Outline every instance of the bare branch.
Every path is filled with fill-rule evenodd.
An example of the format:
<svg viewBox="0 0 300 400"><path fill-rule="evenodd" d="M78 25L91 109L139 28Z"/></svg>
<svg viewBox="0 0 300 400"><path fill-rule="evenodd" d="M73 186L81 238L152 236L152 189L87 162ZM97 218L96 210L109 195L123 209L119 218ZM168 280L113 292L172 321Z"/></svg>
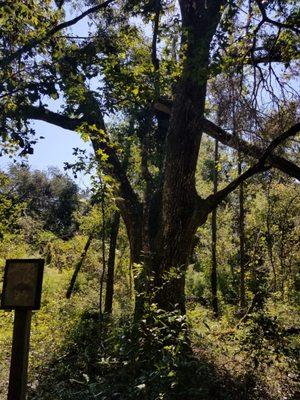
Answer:
<svg viewBox="0 0 300 400"><path fill-rule="evenodd" d="M294 25L286 23L282 23L278 21L270 19L267 14L264 6L261 0L256 0L256 4L257 4L263 18L263 21L271 24L280 28L289 29L298 34L300 34L300 29L296 28Z"/></svg>

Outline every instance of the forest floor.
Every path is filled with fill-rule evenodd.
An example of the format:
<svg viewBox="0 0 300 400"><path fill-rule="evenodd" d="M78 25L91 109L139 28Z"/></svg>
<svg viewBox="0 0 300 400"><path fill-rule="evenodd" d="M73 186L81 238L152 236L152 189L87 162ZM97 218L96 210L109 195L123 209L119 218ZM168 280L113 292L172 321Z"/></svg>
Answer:
<svg viewBox="0 0 300 400"><path fill-rule="evenodd" d="M190 302L188 308L188 330L193 352L180 350L180 339L176 345L159 345L155 351L141 352L133 342L130 315L132 308L117 291L117 300L115 304L115 317L99 323L97 310L97 281L82 273L76 292L70 301L64 297L71 271L61 272L47 267L44 282L42 309L33 315L29 373L29 400L36 400L132 399L229 400L269 400L299 399L296 368L297 352L299 348L299 336L285 336L284 332L291 326L296 324L296 309L281 302L280 307L271 302L263 316L258 314L239 325L239 319L233 307L227 307L219 319L213 318L211 311L195 302ZM9 366L13 313L1 311L0 328L0 400L6 399ZM157 327L150 331L152 339L160 341Z"/></svg>

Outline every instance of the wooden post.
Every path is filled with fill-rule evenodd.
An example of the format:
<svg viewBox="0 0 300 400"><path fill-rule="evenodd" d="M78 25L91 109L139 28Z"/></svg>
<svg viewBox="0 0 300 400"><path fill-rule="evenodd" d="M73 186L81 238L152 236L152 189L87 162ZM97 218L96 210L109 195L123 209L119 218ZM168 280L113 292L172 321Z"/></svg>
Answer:
<svg viewBox="0 0 300 400"><path fill-rule="evenodd" d="M11 360L9 384L8 395L8 400L25 400L26 394L28 362L29 349L30 329L32 310L15 310L14 328L13 333L13 338Z"/></svg>
<svg viewBox="0 0 300 400"><path fill-rule="evenodd" d="M40 259L12 259L7 261L4 272L3 287L1 298L1 309L8 310L15 310L11 359L8 395L8 400L26 400L27 379L29 348L32 310L37 310L40 308L43 274L44 264L44 260Z"/></svg>

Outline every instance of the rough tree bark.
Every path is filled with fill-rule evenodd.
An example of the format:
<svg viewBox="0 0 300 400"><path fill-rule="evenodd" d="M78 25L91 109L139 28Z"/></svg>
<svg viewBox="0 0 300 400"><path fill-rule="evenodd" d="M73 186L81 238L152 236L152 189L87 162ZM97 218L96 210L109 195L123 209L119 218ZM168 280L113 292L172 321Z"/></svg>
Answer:
<svg viewBox="0 0 300 400"><path fill-rule="evenodd" d="M181 0L180 4L182 16L183 32L183 44L186 48L185 58L181 80L178 84L175 95L166 142L164 169L164 179L162 191L161 235L160 248L153 251L158 255L155 265L157 294L156 299L158 306L166 310L174 310L177 306L184 314L185 308L184 288L185 284L185 272L190 251L192 240L201 219L205 220L207 215L198 197L195 187L195 173L201 139L202 128L201 123L203 119L208 75L209 51L211 41L221 17L220 9L223 1L206 2L186 1Z"/></svg>

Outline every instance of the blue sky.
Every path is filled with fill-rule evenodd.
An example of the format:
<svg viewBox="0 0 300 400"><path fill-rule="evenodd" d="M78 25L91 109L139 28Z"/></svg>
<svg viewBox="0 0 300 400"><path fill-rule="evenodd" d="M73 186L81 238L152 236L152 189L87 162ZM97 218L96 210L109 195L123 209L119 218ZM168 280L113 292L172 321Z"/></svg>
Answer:
<svg viewBox="0 0 300 400"><path fill-rule="evenodd" d="M83 149L90 149L89 143L84 142L79 135L75 132L62 129L44 122L37 121L32 124L35 129L38 136L44 136L44 139L40 139L34 148L34 154L28 156L28 163L32 169L37 169L44 170L51 166L56 166L62 170L65 162L74 162L76 158L72 155L74 146ZM76 182L83 188L89 185L89 178L80 173ZM7 169L8 165L13 161L7 157L1 157L0 159L1 169ZM16 157L17 162L22 160L20 158ZM70 171L68 174L73 177Z"/></svg>
<svg viewBox="0 0 300 400"><path fill-rule="evenodd" d="M71 163L76 161L76 159L73 155L73 148L78 147L78 148L91 150L90 144L83 141L78 133L66 130L60 128L41 121L32 121L30 125L35 129L37 137L42 136L45 138L40 140L34 147L34 154L28 156L28 164L34 169L46 170L49 166L56 166L62 170L65 162ZM68 30L73 34L89 36L87 35L91 29L87 24L88 20L87 17ZM76 182L83 188L89 187L89 177L79 174ZM0 157L0 168L5 170L12 161L9 157ZM58 101L54 103L50 99L46 101L50 106L49 108L59 112L59 107L62 103ZM76 12L71 13L68 8L66 19L71 19L80 14L83 10L76 9ZM21 158L15 157L16 161L21 161ZM74 180L72 173L68 172L68 173Z"/></svg>

